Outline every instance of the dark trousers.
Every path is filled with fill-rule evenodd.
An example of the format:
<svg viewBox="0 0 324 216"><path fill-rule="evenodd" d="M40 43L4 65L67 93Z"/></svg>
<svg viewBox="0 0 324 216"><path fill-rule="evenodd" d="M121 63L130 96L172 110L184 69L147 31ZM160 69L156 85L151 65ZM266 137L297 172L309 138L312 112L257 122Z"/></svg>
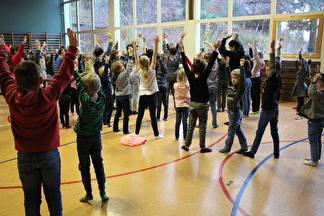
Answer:
<svg viewBox="0 0 324 216"><path fill-rule="evenodd" d="M256 77L258 78L251 78L252 83L251 92L252 110L254 112L256 112L260 110L260 101L261 83L261 77Z"/></svg>
<svg viewBox="0 0 324 216"><path fill-rule="evenodd" d="M158 136L159 135L158 126L157 128L156 109L156 101L157 103L156 97L157 93L155 93L151 95L144 95L140 96L139 101L138 115L136 121L136 128L135 133L138 134L139 134L142 121L146 107L150 108L149 109L151 121L151 125L154 132L154 136Z"/></svg>
<svg viewBox="0 0 324 216"><path fill-rule="evenodd" d="M123 119L123 132L126 133L128 132L129 117L130 109L130 100L129 102L130 95L125 95L127 96L116 96L116 110L113 127L113 131L117 131L119 129L118 126L119 117L121 116L121 115L122 110L124 114Z"/></svg>

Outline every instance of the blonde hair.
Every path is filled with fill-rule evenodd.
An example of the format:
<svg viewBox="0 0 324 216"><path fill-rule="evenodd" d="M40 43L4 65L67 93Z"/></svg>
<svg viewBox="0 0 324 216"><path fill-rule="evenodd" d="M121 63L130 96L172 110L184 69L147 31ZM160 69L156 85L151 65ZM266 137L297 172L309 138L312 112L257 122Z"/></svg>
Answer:
<svg viewBox="0 0 324 216"><path fill-rule="evenodd" d="M184 69L182 69L178 71L177 78L177 82L183 84L187 82L187 77L185 72Z"/></svg>
<svg viewBox="0 0 324 216"><path fill-rule="evenodd" d="M118 73L118 70L123 66L121 62L121 61L118 60L118 61L113 62L111 66L112 72L114 74Z"/></svg>
<svg viewBox="0 0 324 216"><path fill-rule="evenodd" d="M101 66L98 70L99 75L102 76L104 75L105 66Z"/></svg>
<svg viewBox="0 0 324 216"><path fill-rule="evenodd" d="M81 80L82 80L82 81L85 86L89 86L91 91L92 92L88 92L89 94L91 93L95 93L99 91L101 86L101 84L100 79L98 75L94 73L89 73L85 75L84 75Z"/></svg>
<svg viewBox="0 0 324 216"><path fill-rule="evenodd" d="M150 61L148 57L146 55L142 55L139 59L139 62L142 67L142 77L146 80L148 78L149 66Z"/></svg>
<svg viewBox="0 0 324 216"><path fill-rule="evenodd" d="M239 76L240 74L240 69L235 69L231 72L231 76Z"/></svg>

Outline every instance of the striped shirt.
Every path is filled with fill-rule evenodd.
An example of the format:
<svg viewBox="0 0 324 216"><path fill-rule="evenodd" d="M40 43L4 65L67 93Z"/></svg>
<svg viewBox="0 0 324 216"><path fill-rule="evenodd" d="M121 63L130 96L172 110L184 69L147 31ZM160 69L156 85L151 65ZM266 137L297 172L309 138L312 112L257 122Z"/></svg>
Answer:
<svg viewBox="0 0 324 216"><path fill-rule="evenodd" d="M95 135L97 133L102 130L103 113L105 106L105 96L102 87L98 93L98 98L96 102L87 92L84 85L78 72L74 72L74 77L76 81L77 89L77 93L81 104L79 116L74 127L74 130L77 134L87 136Z"/></svg>

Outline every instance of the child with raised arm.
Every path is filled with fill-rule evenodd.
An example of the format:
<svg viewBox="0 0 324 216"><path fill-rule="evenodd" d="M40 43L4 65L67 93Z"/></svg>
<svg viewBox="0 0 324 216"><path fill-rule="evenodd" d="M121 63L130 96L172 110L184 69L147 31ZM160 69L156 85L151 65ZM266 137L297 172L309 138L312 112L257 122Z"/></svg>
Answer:
<svg viewBox="0 0 324 216"><path fill-rule="evenodd" d="M151 124L154 133L155 139L160 139L165 136L159 134L157 123L156 115L156 111L157 97L158 87L156 77L155 67L156 63L156 56L158 47L159 39L158 34L154 38L154 47L151 64L148 57L144 55L138 58L136 48L134 51L135 67L131 74L137 73L140 77L139 96L140 96L139 101L138 115L136 121L136 125L135 134L139 135L141 125L145 110L148 106L150 112ZM135 40L132 40L133 47L136 47L136 43Z"/></svg>
<svg viewBox="0 0 324 216"><path fill-rule="evenodd" d="M321 139L323 131L324 125L324 73L317 73L312 79L309 88L308 92L310 99L301 107L298 114L308 119L308 134L310 146L310 151L311 157L305 158L304 164L310 166L317 166L318 162L321 158L322 147L322 143Z"/></svg>
<svg viewBox="0 0 324 216"><path fill-rule="evenodd" d="M193 71L190 71L189 67L186 61L185 55L184 48L183 44L179 43L179 45L182 51L181 53L183 65L186 74L190 85L190 94L191 98L189 116L189 124L185 143L182 147L183 150L188 151L190 146L192 142L193 132L196 126L197 117L199 120L199 137L200 153L207 153L213 151L207 147L205 142L206 138L206 132L208 112L209 91L208 90L207 79L211 71L218 54L216 51L219 46L220 46L221 42L219 39L212 47L213 51L207 66L203 60L198 58L193 63Z"/></svg>
<svg viewBox="0 0 324 216"><path fill-rule="evenodd" d="M270 128L274 146L274 158L279 158L279 146L278 121L278 117L279 113L277 97L279 91L281 86L281 80L279 75L281 67L280 66L280 62L275 60L275 50L274 48L275 44L275 40L271 41L270 60L266 66L266 72L267 78L264 84L264 89L261 108L262 108L258 124L258 127L254 141L250 151L246 152L243 152L243 155L253 158L257 151L268 123L270 123Z"/></svg>
<svg viewBox="0 0 324 216"><path fill-rule="evenodd" d="M61 181L60 174L60 158L58 150L60 142L57 105L57 101L65 87L70 82L74 67L74 61L76 54L77 39L72 30L67 29L70 45L65 55L65 59L58 73L47 87L39 88L43 81L37 66L35 62L29 61L20 62L16 67L14 71L16 81L12 78L6 62L6 58L2 48L3 41L0 37L0 84L2 93L10 109L12 131L15 143L15 148L18 152L18 170L24 193L24 203L26 215L40 215L41 193L42 185L50 214L52 215L62 216L62 206L60 186Z"/></svg>
<svg viewBox="0 0 324 216"><path fill-rule="evenodd" d="M76 81L77 91L81 104L80 113L75 125L74 130L77 134L77 148L79 160L79 169L81 173L83 185L86 192L85 196L79 199L80 202L86 202L93 199L91 183L90 168L90 157L95 171L101 198L104 202L110 199L106 196L105 189L105 178L104 167L102 162L103 160L101 154L102 145L101 140L101 134L103 119L103 114L105 107L105 95L101 87L100 79L98 75L94 73L89 73L82 77L81 77L77 71L74 71L74 77Z"/></svg>
<svg viewBox="0 0 324 216"><path fill-rule="evenodd" d="M227 134L228 135L226 139L224 148L219 150L220 153L229 153L232 147L235 135L238 136L241 147L241 149L235 153L241 154L248 150L247 140L241 128L241 119L242 115L240 107L240 102L245 90L245 74L244 63L245 61L243 57L240 61L240 69L234 69L232 72L229 66L230 64L230 57L226 57L226 68L227 76L229 83L227 94L227 106L228 110L229 122Z"/></svg>

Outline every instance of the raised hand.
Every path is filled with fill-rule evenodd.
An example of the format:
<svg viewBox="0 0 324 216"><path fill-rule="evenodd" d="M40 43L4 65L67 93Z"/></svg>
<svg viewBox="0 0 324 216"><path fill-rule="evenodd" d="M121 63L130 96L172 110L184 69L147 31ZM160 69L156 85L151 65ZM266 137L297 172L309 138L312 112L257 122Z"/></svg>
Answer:
<svg viewBox="0 0 324 216"><path fill-rule="evenodd" d="M40 42L37 38L35 41L35 43L36 49L39 50L41 49Z"/></svg>
<svg viewBox="0 0 324 216"><path fill-rule="evenodd" d="M69 42L70 46L75 47L79 46L78 45L78 42L76 34L73 33L73 29L72 31L69 27L67 30L67 31L69 39Z"/></svg>
<svg viewBox="0 0 324 216"><path fill-rule="evenodd" d="M219 48L220 44L221 46L222 41L219 39L214 43L213 50L214 51L218 50L216 49Z"/></svg>

